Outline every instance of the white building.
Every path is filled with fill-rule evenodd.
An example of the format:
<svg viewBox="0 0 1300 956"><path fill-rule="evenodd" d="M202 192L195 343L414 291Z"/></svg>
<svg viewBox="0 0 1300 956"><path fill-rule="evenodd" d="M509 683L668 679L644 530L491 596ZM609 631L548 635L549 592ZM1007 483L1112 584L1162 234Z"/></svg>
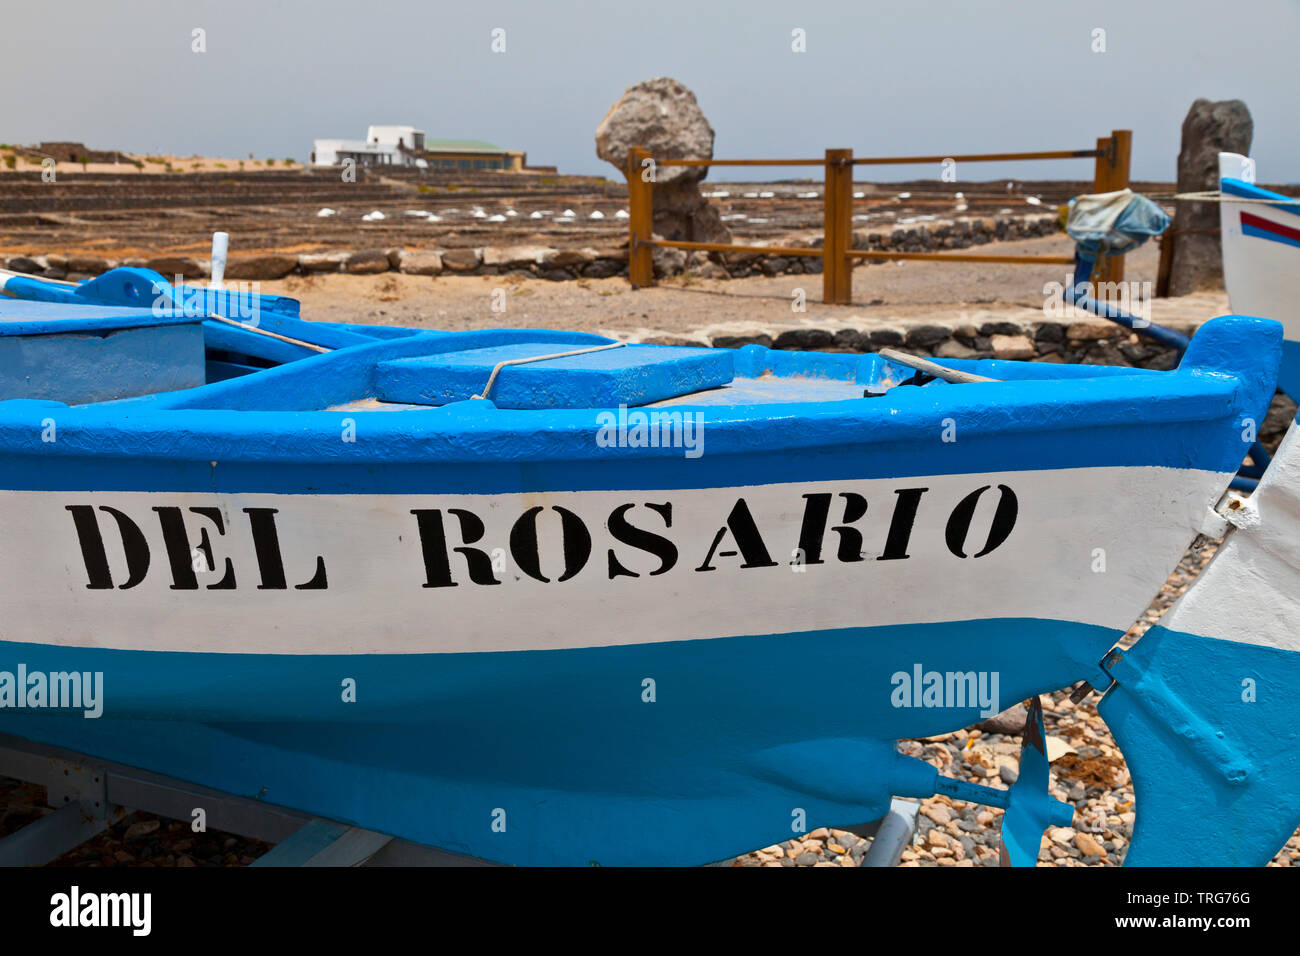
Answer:
<svg viewBox="0 0 1300 956"><path fill-rule="evenodd" d="M373 125L368 128L366 140L320 139L314 140L313 165L324 166L340 165L351 158L357 165L390 165L426 167L428 162L418 156L425 149L425 132L410 126L388 125Z"/></svg>
<svg viewBox="0 0 1300 956"><path fill-rule="evenodd" d="M409 151L418 153L423 151L425 147L425 132L410 126L372 125L368 127L367 141L373 144L399 144Z"/></svg>

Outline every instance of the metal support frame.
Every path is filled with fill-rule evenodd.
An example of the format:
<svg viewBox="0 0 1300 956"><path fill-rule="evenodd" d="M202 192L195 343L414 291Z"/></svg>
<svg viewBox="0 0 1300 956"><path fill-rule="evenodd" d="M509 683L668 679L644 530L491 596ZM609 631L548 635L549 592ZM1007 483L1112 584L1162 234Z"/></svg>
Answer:
<svg viewBox="0 0 1300 956"><path fill-rule="evenodd" d="M897 866L906 847L910 845L916 830L920 803L914 800L893 798L889 812L873 826L872 843L860 863L861 867L892 867ZM868 834L857 829L850 830L860 836Z"/></svg>
<svg viewBox="0 0 1300 956"><path fill-rule="evenodd" d="M497 864L247 798L0 733L0 775L47 787L48 802L57 810L0 840L0 866L40 866L51 862L138 810L173 819L188 820L196 807L203 807L210 828L277 845L251 865L255 867L319 867L492 866ZM846 830L874 840L860 865L876 867L895 866L915 832L919 802L894 797L889 813L879 820Z"/></svg>
<svg viewBox="0 0 1300 956"><path fill-rule="evenodd" d="M203 807L207 827L278 845L253 865L262 866L489 866L488 861L445 851L241 796L226 793L132 767L0 733L0 775L44 786L54 812L0 840L0 866L39 866L52 861L138 810L173 819L190 820L194 808Z"/></svg>

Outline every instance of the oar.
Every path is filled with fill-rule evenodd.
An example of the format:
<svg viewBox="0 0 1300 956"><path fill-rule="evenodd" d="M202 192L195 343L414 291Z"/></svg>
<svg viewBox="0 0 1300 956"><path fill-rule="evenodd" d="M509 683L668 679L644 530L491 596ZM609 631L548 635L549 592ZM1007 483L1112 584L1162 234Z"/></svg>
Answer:
<svg viewBox="0 0 1300 956"><path fill-rule="evenodd" d="M880 350L878 354L890 362L908 367L947 382L956 384L998 382L999 380L949 368L920 357L885 348Z"/></svg>

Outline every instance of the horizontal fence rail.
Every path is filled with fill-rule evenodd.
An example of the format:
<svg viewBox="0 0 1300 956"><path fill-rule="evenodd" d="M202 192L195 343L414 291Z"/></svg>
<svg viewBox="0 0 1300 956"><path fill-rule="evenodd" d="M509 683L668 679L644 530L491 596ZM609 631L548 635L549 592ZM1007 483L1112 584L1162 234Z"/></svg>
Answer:
<svg viewBox="0 0 1300 956"><path fill-rule="evenodd" d="M851 304L851 279L854 260L922 260L996 264L1071 265L1073 256L1034 255L1021 256L962 253L903 252L852 249L853 168L858 166L1048 160L1095 158L1094 192L1103 193L1128 187L1132 131L1116 130L1108 137L1098 138L1094 149L904 157L855 157L850 149L827 149L822 159L742 159L656 158L645 148L630 149L627 170L629 201L629 280L634 288L654 286L652 249L661 248L724 253L728 252L821 258L823 262L823 301L828 304ZM656 166L671 167L733 166L738 167L823 166L825 173L824 200L824 235L822 248L808 247L715 243L653 238L653 170ZM1099 264L1093 278L1099 282L1123 281L1123 256L1112 256Z"/></svg>

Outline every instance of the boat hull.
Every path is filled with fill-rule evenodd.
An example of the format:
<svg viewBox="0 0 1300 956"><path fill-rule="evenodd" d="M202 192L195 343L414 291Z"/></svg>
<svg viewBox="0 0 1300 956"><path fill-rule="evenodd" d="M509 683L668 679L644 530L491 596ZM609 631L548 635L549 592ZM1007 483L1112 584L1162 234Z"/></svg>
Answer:
<svg viewBox="0 0 1300 956"><path fill-rule="evenodd" d="M1137 819L1127 862L1137 865L1264 865L1300 826L1300 716L1295 705L1295 689L1300 686L1300 527L1300 435L1294 422L1254 494L1225 513L1232 526L1210 562L1183 596L1137 644L1106 667L1118 680L1098 706L1127 758L1134 781ZM1177 839L1190 806L1213 839L1191 843Z"/></svg>
<svg viewBox="0 0 1300 956"><path fill-rule="evenodd" d="M1272 318L1284 325L1283 353L1277 386L1294 399L1300 396L1300 280L1300 202L1288 203L1285 197L1238 178L1249 161L1236 154L1220 153L1222 199L1220 211L1224 281L1234 313Z"/></svg>
<svg viewBox="0 0 1300 956"><path fill-rule="evenodd" d="M892 795L929 795L931 770L896 754L894 741L962 728L1030 696L1084 679L1170 573L1229 473L1147 465L684 489L405 496L10 491L1 495L5 540L22 542L2 567L19 605L6 622L0 670L29 675L80 674L100 695L77 710L47 696L46 706L0 709L0 730L486 859L522 864L706 863L818 827L860 824L884 814ZM198 558L193 589L178 590L164 532L167 509L177 508ZM248 513L275 514L282 587L264 588L267 545L249 527ZM153 557L133 569L118 514ZM72 508L90 509L100 540L79 531ZM432 541L419 515L442 515L442 537ZM458 514L482 519L482 533L463 534ZM97 551L102 544L108 578L96 581ZM520 536L538 518L536 544Z"/></svg>
<svg viewBox="0 0 1300 956"><path fill-rule="evenodd" d="M1018 381L894 390L884 399L707 408L682 405L705 430L702 450L603 438L599 410L505 411L479 399L411 413L328 410L367 385L376 362L429 349L416 339L363 346L186 393L76 409L42 402L0 402L0 574L7 612L0 628L0 730L457 851L509 863L704 863L827 825L855 825L881 816L891 797L935 793L935 768L896 753L896 739L956 730L1028 696L1093 677L1103 654L1148 605L1236 471L1272 393L1279 331L1274 323L1234 318L1206 324L1174 373L993 364L978 369ZM833 361L783 353L769 360L823 374ZM326 410L259 411L304 395ZM69 707L74 673L99 697Z"/></svg>
<svg viewBox="0 0 1300 956"><path fill-rule="evenodd" d="M698 864L726 858L824 826L857 825L883 816L893 795L928 796L928 768L895 753L895 739L938 733L969 725L1010 704L1087 675L1116 637L1110 629L1064 621L997 619L550 651L405 656L367 660L321 656L294 661L207 656L181 663L168 654L128 653L117 670L109 655L0 647L0 657L21 652L33 668L105 667L108 692L129 673L140 687L196 687L195 676L205 669L211 686L244 688L229 706L256 711L275 695L311 682L337 701L339 674L355 675L362 699L404 680L425 699L419 707L355 720L342 702L333 720L201 723L164 720L32 716L13 710L0 719L3 731L477 857L523 865ZM973 675L964 705L925 679L928 673Z"/></svg>

